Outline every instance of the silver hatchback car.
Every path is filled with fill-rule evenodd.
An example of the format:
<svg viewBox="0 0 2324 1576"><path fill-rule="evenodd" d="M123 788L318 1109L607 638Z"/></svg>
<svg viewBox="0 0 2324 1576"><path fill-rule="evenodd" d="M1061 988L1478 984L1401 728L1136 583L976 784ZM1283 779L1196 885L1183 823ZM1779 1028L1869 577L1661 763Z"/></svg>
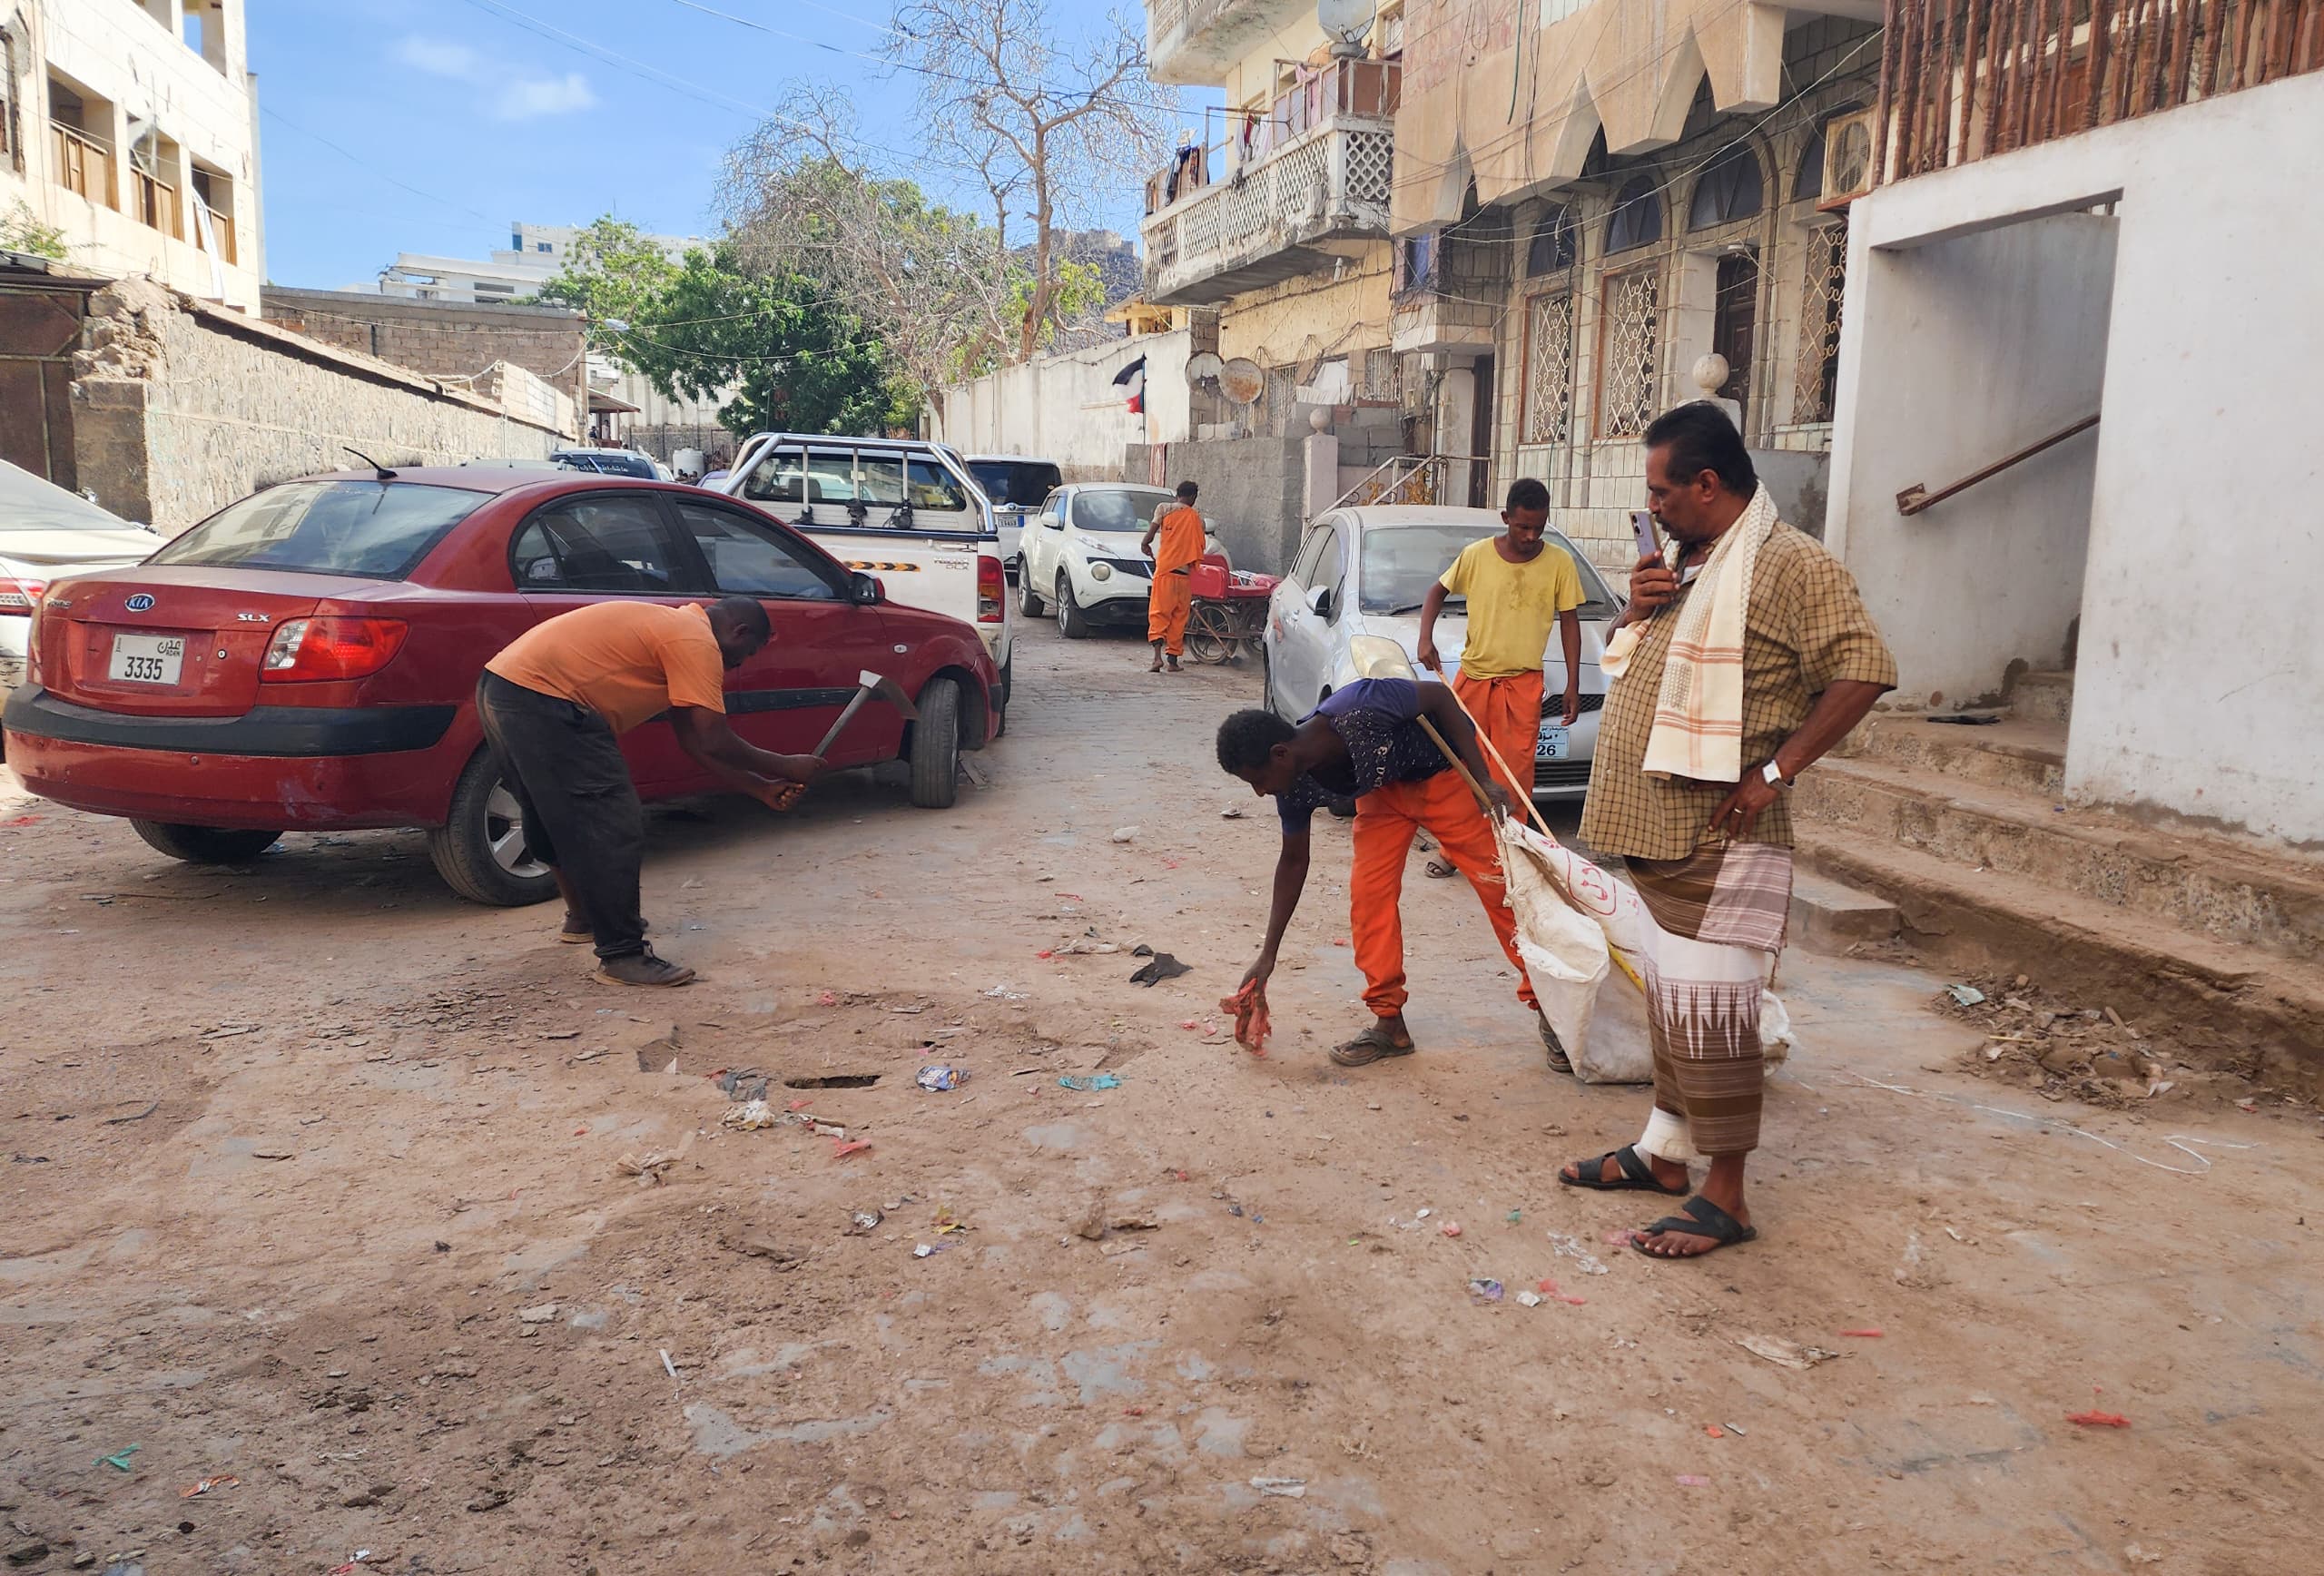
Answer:
<svg viewBox="0 0 2324 1576"><path fill-rule="evenodd" d="M1286 719L1297 720L1357 675L1350 642L1361 635L1384 636L1398 645L1417 667L1419 611L1428 590L1464 547L1503 529L1497 514L1486 509L1426 506L1384 506L1334 509L1308 527L1292 567L1273 594L1263 647L1265 706ZM1588 559L1561 533L1551 529L1544 541L1572 557L1582 583L1581 714L1571 730L1561 724L1564 661L1554 640L1543 655L1545 713L1537 740L1535 796L1539 800L1579 799L1586 793L1606 685L1598 661L1620 604ZM1449 672L1466 636L1466 604L1453 596L1439 617L1434 641Z"/></svg>

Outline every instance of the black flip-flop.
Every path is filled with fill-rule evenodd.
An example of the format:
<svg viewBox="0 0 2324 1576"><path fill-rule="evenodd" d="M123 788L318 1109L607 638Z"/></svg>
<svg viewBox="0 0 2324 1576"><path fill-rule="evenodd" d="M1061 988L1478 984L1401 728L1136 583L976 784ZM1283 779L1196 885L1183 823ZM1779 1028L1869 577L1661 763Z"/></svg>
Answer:
<svg viewBox="0 0 2324 1576"><path fill-rule="evenodd" d="M1574 1161L1577 1177L1568 1177L1561 1167L1556 1175L1561 1185L1604 1191L1649 1191L1669 1197L1686 1197L1689 1187L1665 1187L1655 1179L1651 1167L1632 1144L1591 1159ZM1603 1166L1606 1159L1615 1159L1623 1174L1621 1178L1610 1181L1602 1178Z"/></svg>
<svg viewBox="0 0 2324 1576"><path fill-rule="evenodd" d="M1646 1257L1674 1262L1707 1256L1722 1248L1753 1241L1758 1235L1755 1227L1743 1226L1721 1207L1699 1195L1681 1206L1679 1216L1667 1216L1635 1233L1630 1246ZM1699 1255L1668 1255L1652 1252L1643 1243L1644 1236L1660 1233L1674 1233L1709 1237L1716 1246Z"/></svg>
<svg viewBox="0 0 2324 1576"><path fill-rule="evenodd" d="M1335 1065L1350 1068L1367 1066L1384 1059L1411 1055L1416 1048L1414 1044L1397 1045L1375 1020L1374 1025L1329 1052L1329 1058Z"/></svg>
<svg viewBox="0 0 2324 1576"><path fill-rule="evenodd" d="M1460 874L1458 869L1448 862L1431 859L1424 865L1424 874L1433 879L1451 879Z"/></svg>

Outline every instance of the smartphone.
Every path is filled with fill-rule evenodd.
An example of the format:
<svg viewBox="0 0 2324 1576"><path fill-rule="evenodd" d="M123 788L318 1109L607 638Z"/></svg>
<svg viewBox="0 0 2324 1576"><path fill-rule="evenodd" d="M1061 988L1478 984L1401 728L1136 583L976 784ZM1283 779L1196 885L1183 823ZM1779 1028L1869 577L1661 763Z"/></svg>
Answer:
<svg viewBox="0 0 2324 1576"><path fill-rule="evenodd" d="M1659 556L1662 549L1656 534L1654 519L1650 510L1634 510L1630 515L1639 551L1641 556Z"/></svg>

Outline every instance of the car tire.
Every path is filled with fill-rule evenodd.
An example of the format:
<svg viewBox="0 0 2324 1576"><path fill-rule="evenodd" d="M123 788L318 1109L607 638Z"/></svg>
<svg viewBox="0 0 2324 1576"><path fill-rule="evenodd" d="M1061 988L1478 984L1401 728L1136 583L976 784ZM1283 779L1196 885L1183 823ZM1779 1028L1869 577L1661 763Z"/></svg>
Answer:
<svg viewBox="0 0 2324 1576"><path fill-rule="evenodd" d="M1073 599L1073 577L1062 569L1057 571L1057 625L1059 632L1068 640L1086 640L1089 638L1089 616L1081 611L1081 604Z"/></svg>
<svg viewBox="0 0 2324 1576"><path fill-rule="evenodd" d="M960 685L950 678L932 680L917 699L918 718L915 722L910 754L911 803L920 808L944 809L954 805L958 788Z"/></svg>
<svg viewBox="0 0 2324 1576"><path fill-rule="evenodd" d="M428 832L429 857L441 879L460 897L486 906L519 907L540 903L558 894L551 869L533 858L525 844L520 811L489 748L480 748L464 769L453 791L448 823Z"/></svg>
<svg viewBox="0 0 2324 1576"><path fill-rule="evenodd" d="M1020 569L1019 579L1019 610L1026 618L1038 618L1045 616L1045 605L1034 587L1033 578L1030 574Z"/></svg>
<svg viewBox="0 0 2324 1576"><path fill-rule="evenodd" d="M243 862L261 853L281 837L281 831L223 829L133 819L132 826L148 845L172 858L195 864L229 864Z"/></svg>

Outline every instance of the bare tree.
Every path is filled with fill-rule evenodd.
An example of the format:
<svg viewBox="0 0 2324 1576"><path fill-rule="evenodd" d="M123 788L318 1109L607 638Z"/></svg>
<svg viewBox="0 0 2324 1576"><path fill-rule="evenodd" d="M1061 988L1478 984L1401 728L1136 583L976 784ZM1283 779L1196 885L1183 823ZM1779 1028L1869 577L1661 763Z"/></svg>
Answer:
<svg viewBox="0 0 2324 1576"><path fill-rule="evenodd" d="M1030 286L1015 325L1012 361L1033 357L1057 326L1063 287L1059 234L1086 205L1137 182L1157 153L1160 138L1146 76L1143 38L1116 11L1086 39L1062 41L1047 0L904 0L892 19L899 38L886 52L894 64L921 74L921 108L932 152L975 172L987 193L1000 246L1009 248L1013 218L1030 220Z"/></svg>

